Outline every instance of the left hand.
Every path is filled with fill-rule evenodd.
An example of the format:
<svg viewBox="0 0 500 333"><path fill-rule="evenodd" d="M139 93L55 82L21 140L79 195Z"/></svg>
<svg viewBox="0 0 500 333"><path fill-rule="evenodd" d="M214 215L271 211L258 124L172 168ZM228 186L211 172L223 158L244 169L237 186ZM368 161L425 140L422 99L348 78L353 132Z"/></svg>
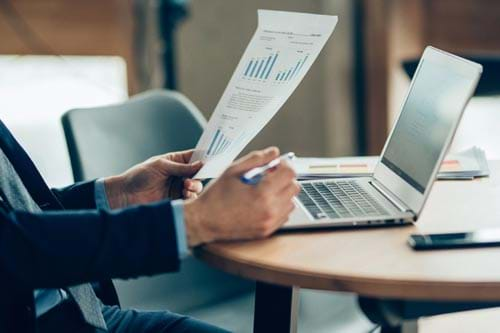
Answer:
<svg viewBox="0 0 500 333"><path fill-rule="evenodd" d="M190 164L189 161L194 151L192 150L178 152L170 153L153 157L144 162L133 167L121 175L107 178L104 181L110 207L113 209L125 207L131 205L144 204L162 200L167 198L172 199L177 199L181 198L190 199L196 198L203 188L202 183L197 180L190 179L202 166L201 160Z"/></svg>

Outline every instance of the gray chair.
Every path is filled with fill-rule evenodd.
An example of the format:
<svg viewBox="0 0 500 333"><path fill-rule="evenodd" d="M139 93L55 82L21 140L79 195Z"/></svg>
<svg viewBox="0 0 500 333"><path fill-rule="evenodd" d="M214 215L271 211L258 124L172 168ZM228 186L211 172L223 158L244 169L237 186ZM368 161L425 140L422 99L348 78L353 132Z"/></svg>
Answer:
<svg viewBox="0 0 500 333"><path fill-rule="evenodd" d="M194 147L206 124L206 120L194 105L186 98L177 92L156 90L140 94L121 104L85 109L77 109L67 112L62 119L75 181L87 180L121 173L133 165L155 155ZM157 308L170 310L189 314L205 306L223 302L246 292L253 292L254 283L233 277L210 268L204 264L191 257L183 261L180 272L130 281L115 281L121 305L148 309Z"/></svg>

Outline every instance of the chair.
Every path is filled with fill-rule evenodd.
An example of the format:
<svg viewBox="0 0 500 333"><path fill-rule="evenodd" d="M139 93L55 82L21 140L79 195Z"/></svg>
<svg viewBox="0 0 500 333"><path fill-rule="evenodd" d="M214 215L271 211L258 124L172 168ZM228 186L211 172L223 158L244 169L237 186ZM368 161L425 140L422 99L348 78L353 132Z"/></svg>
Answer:
<svg viewBox="0 0 500 333"><path fill-rule="evenodd" d="M157 90L140 94L121 104L85 109L77 109L69 111L63 116L62 121L75 181L79 181L119 174L133 165L154 155L193 148L206 125L206 121L196 107L185 97L177 92ZM191 257L182 262L181 272L149 278L144 278L134 281L115 281L123 306L136 306L149 308L166 307L170 310L186 313L207 305L222 302L227 299L253 290L254 284L228 275L210 268L204 264Z"/></svg>

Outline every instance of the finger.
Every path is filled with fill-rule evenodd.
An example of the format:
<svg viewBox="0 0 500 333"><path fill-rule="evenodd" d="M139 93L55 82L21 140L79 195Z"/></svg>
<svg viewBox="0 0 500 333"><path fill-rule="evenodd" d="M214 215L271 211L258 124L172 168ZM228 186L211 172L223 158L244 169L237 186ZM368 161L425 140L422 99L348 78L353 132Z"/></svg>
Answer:
<svg viewBox="0 0 500 333"><path fill-rule="evenodd" d="M184 189L183 192L183 197L186 199L196 199L198 196L198 194Z"/></svg>
<svg viewBox="0 0 500 333"><path fill-rule="evenodd" d="M249 170L256 167L261 166L271 161L279 156L279 149L276 147L270 147L263 150L253 152L245 156L233 163L233 165L227 170L232 174L240 174Z"/></svg>
<svg viewBox="0 0 500 333"><path fill-rule="evenodd" d="M198 197L200 193L199 192L195 192L187 190L186 191L184 188L183 193L187 193L186 194L185 196L189 196L189 197L193 196Z"/></svg>
<svg viewBox="0 0 500 333"><path fill-rule="evenodd" d="M203 185L201 181L197 180L190 179L186 179L184 182L184 188L189 191L197 193L201 193L203 189Z"/></svg>
<svg viewBox="0 0 500 333"><path fill-rule="evenodd" d="M194 198L198 197L198 193L193 192L185 189L183 189L182 192L183 196L187 198L189 197L190 198Z"/></svg>
<svg viewBox="0 0 500 333"><path fill-rule="evenodd" d="M194 175L201 168L203 163L201 161L197 161L193 163L179 163L171 160L161 159L159 163L161 173L162 171L166 175L173 176L190 177Z"/></svg>
<svg viewBox="0 0 500 333"><path fill-rule="evenodd" d="M170 153L166 153L168 154L163 155L163 158L177 162L182 163L189 163L195 150L194 149L191 149L187 150Z"/></svg>
<svg viewBox="0 0 500 333"><path fill-rule="evenodd" d="M269 190L275 193L282 191L286 187L290 185L295 180L296 176L294 171L288 164L284 163L280 163L274 170L265 175L265 176L258 186Z"/></svg>

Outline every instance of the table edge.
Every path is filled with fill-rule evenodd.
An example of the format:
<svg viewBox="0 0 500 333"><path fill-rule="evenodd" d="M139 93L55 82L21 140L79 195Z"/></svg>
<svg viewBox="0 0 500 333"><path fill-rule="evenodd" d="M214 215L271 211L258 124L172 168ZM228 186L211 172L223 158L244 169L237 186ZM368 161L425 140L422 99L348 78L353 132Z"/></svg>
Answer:
<svg viewBox="0 0 500 333"><path fill-rule="evenodd" d="M337 274L314 274L296 269L282 269L264 264L251 262L222 253L216 246L206 245L193 250L193 255L197 258L211 266L227 273L251 280L286 286L296 286L300 288L355 293L361 296L392 299L419 300L454 301L500 301L500 281L476 281L472 282L458 281L421 281L406 279L399 280L379 278L356 277Z"/></svg>

